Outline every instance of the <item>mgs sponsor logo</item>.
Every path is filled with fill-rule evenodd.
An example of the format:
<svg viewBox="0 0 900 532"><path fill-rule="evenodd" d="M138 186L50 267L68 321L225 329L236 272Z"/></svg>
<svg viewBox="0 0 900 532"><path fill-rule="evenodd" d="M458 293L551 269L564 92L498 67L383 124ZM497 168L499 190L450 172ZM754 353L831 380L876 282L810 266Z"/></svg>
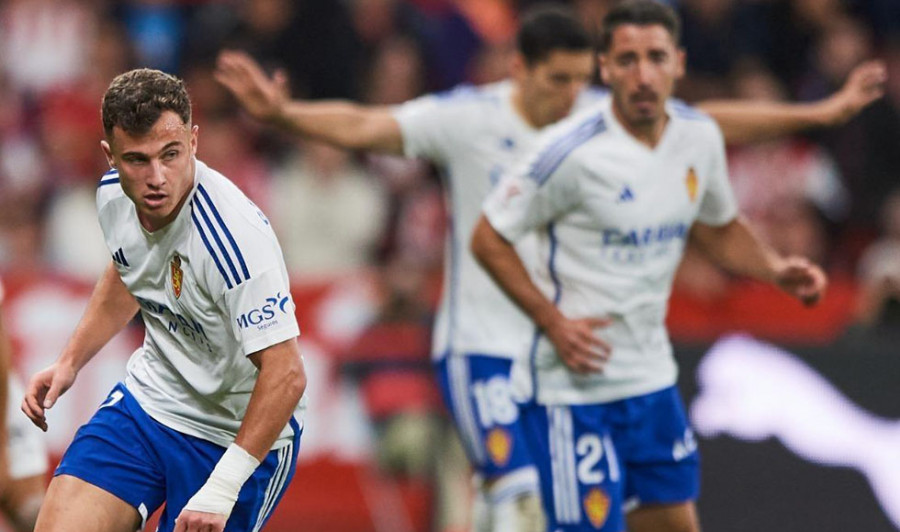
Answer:
<svg viewBox="0 0 900 532"><path fill-rule="evenodd" d="M291 310L288 305L290 299L290 295L282 296L280 292L274 296L266 298L264 304L240 315L236 320L239 327L243 329L255 328L259 330L263 330L278 324L278 317L283 314L287 315Z"/></svg>

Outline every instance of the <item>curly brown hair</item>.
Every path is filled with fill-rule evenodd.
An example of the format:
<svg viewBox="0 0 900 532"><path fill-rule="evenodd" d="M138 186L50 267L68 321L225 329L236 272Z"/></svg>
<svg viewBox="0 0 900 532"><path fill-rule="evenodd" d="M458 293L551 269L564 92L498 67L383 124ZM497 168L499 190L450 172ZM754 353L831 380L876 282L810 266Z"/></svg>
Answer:
<svg viewBox="0 0 900 532"><path fill-rule="evenodd" d="M184 82L175 76L153 69L142 68L129 71L119 75L113 80L102 99L101 112L104 131L108 139L111 139L114 127L118 127L130 135L144 135L150 130L164 111L174 111L186 125L191 122L191 104Z"/></svg>

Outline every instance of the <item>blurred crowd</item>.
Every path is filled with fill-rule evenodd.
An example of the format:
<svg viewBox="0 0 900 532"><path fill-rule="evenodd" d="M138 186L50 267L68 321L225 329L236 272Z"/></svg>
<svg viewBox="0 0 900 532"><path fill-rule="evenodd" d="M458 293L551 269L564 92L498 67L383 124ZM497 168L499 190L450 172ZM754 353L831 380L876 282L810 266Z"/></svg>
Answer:
<svg viewBox="0 0 900 532"><path fill-rule="evenodd" d="M445 220L438 178L429 166L412 161L339 151L323 145L280 136L247 120L213 78L215 56L223 47L247 50L271 70L284 69L296 98L347 98L386 106L461 83L483 83L505 78L518 15L537 1L519 0L7 0L0 2L0 269L54 269L91 280L108 262L94 217L94 184L107 165L97 145L101 134L97 102L114 74L135 66L155 67L184 77L190 88L201 133L199 156L239 184L270 216L279 230L289 268L299 280L327 277L399 261L423 274L422 298L435 299L431 275L439 271ZM689 103L703 99L814 100L838 88L854 65L877 56L887 61L890 79L887 95L843 128L731 150L731 172L741 207L777 249L810 255L838 274L859 275L865 285L896 293L900 277L884 266L895 231L885 222L900 215L881 211L899 208L890 198L900 173L900 4L895 0L672 0L683 16L689 73L678 94ZM593 26L613 0L573 0L570 4ZM860 320L879 320L880 298L861 303Z"/></svg>

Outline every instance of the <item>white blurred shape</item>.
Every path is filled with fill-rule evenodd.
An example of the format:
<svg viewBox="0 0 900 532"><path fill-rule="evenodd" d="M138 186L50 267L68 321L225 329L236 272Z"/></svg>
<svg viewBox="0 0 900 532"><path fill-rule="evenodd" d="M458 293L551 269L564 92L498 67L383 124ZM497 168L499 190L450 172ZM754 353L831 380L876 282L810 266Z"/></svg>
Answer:
<svg viewBox="0 0 900 532"><path fill-rule="evenodd" d="M824 465L850 467L858 470L869 482L886 515L900 529L900 422L876 417L853 403L817 372L788 352L745 336L729 336L716 343L701 362L697 376L700 391L690 408L691 421L698 433L707 438L723 433L742 440L757 441L771 437L777 438L790 450L803 459Z"/></svg>

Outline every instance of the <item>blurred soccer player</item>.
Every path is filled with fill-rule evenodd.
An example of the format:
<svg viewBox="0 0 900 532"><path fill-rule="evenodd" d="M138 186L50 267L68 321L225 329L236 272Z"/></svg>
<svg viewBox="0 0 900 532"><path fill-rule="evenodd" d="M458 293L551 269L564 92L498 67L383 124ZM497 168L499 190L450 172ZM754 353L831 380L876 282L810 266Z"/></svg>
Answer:
<svg viewBox="0 0 900 532"><path fill-rule="evenodd" d="M25 532L33 530L45 491L45 474L47 467L46 449L39 433L17 409L24 395L23 387L11 369L11 342L1 316L0 317L0 450L0 508L16 531ZM4 287L0 281L0 308L4 299Z"/></svg>
<svg viewBox="0 0 900 532"><path fill-rule="evenodd" d="M530 352L534 403L522 409L521 416L533 457L541 472L543 502L551 530L619 532L625 528L623 508L629 508L628 529L633 532L699 531L694 505L699 483L697 446L675 386L677 370L664 322L672 281L688 238L725 269L774 283L807 304L815 303L826 287L825 273L801 257L781 257L758 240L738 215L727 174L723 136L710 117L670 98L676 81L684 75L685 56L678 47L679 23L674 10L652 0L627 0L614 7L603 21L600 63L603 80L611 87L612 97L554 127L533 157L503 180L488 198L472 239L472 252L539 329ZM533 232L540 234L543 263L532 279L512 243Z"/></svg>
<svg viewBox="0 0 900 532"><path fill-rule="evenodd" d="M468 250L468 241L480 212L481 204L500 176L533 147L541 130L572 112L606 97L606 92L585 89L594 64L590 41L580 23L568 11L544 8L529 13L522 21L510 80L479 87L464 86L448 93L425 96L394 108L366 106L348 102L309 102L289 100L283 74L268 77L255 62L242 52L226 51L219 56L217 76L251 115L277 127L346 148L370 150L428 159L439 167L446 181L452 217L447 249L444 291L435 326L432 352L443 396L465 444L469 458L482 482L475 518L477 530L544 530L539 514L538 485L534 467L523 442L517 407L511 397L510 372L512 361L526 350L534 328L476 263ZM818 104L761 106L746 103L722 102L714 104L733 135L741 140L750 140L844 119L848 109L855 113L879 94L883 67L870 65L837 95ZM519 251L527 254L529 245L524 242Z"/></svg>
<svg viewBox="0 0 900 532"><path fill-rule="evenodd" d="M116 77L103 97L102 114L106 140L100 143L112 170L100 179L97 192L98 215L113 261L96 286L80 323L56 363L32 377L22 408L36 425L47 431L45 413L73 383L79 371L139 310L146 328L144 344L130 357L124 382L116 386L91 420L80 428L56 471L37 521L36 531L90 530L100 532L134 532L165 501L158 531L185 532L257 531L264 525L294 474L301 430L295 415L307 381L295 337L299 334L281 250L267 219L230 181L195 158L199 130L192 124L189 98L182 80L155 70L137 69Z"/></svg>

